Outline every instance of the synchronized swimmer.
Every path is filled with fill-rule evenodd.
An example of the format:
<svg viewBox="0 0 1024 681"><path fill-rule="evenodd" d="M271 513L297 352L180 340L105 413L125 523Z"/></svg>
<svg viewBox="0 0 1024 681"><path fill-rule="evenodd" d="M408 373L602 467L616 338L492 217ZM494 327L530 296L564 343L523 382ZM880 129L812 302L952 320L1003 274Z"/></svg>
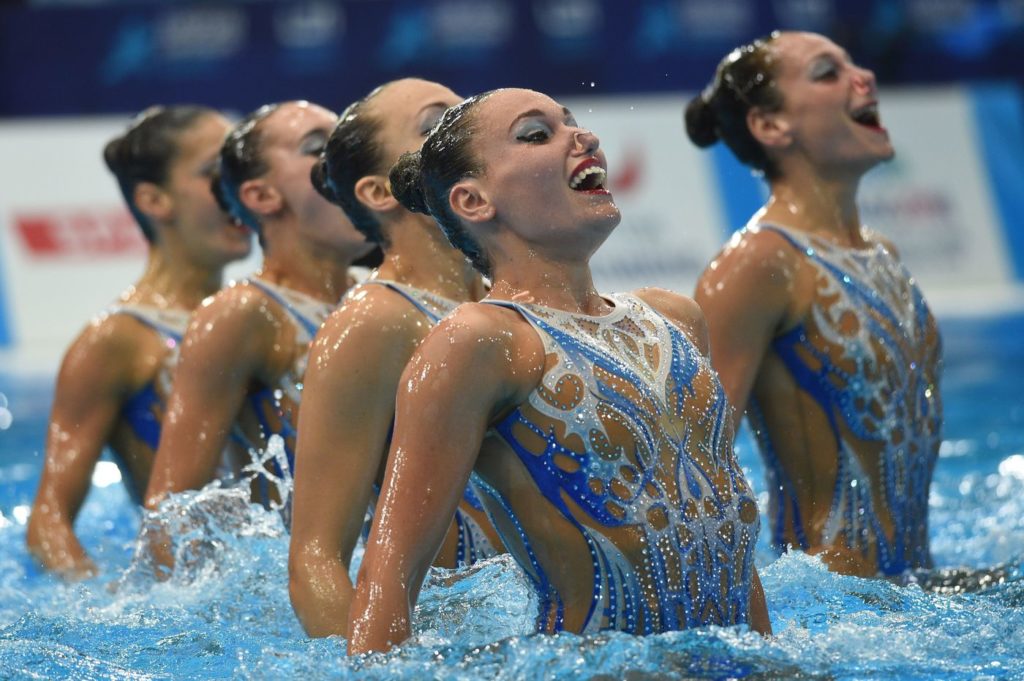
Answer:
<svg viewBox="0 0 1024 681"><path fill-rule="evenodd" d="M402 153L418 149L443 112L463 100L441 84L407 78L381 86L344 110L313 173L313 183L320 193L343 208L369 241L381 244L385 260L371 278L352 290L317 335L306 376L297 457L303 463L296 470L290 564L290 593L295 610L309 635L345 634L352 593L348 564L363 527L364 515L382 481L400 375L417 345L437 322L463 302L477 300L485 295L482 278L428 217L409 212L391 195L387 173ZM495 555L502 546L471 488L467 487L434 565L452 568Z"/></svg>
<svg viewBox="0 0 1024 681"><path fill-rule="evenodd" d="M107 148L106 159L151 247L147 274L69 348L58 381L42 479L26 539L43 566L73 578L97 571L71 530L104 443L124 462L126 484L147 507L216 479L250 486L252 500L282 509L291 531L288 587L295 612L309 636L345 635L351 654L387 650L411 636L414 607L429 566L461 567L507 550L538 596L536 631L657 633L710 625L742 625L768 636L772 626L753 557L761 515L733 451L733 435L744 413L754 427L769 478L772 543L817 554L832 571L894 578L931 565L927 531L928 491L941 437L941 337L924 298L890 243L861 223L855 195L862 176L894 153L878 111L875 78L827 38L785 31L740 47L722 59L709 86L686 107L687 133L698 147L721 142L768 181L771 197L705 269L693 299L660 288L602 295L594 286L589 261L622 218L606 183L607 163L598 137L549 96L527 89L500 89L463 99L441 84L412 78L385 83L348 107L340 116L306 101L267 105L231 127L218 113L197 107L154 108ZM220 290L223 266L249 251L250 229L258 234L265 258L258 274ZM367 280L357 283L350 265L377 244L385 260ZM362 533L367 549L355 584L348 578L352 553ZM167 543L151 547L168 564Z"/></svg>
<svg viewBox="0 0 1024 681"><path fill-rule="evenodd" d="M221 287L224 266L248 255L251 248L251 232L221 212L209 188L218 164L218 152L230 124L222 114L204 107L155 107L140 114L125 133L108 143L103 156L148 244L148 258L143 276L85 329L66 352L57 381L46 446L45 467L27 529L28 548L44 567L73 578L91 574L97 570L74 534L73 523L89 489L92 472L106 444L112 449L131 497L141 503L152 469L180 342L194 308Z"/></svg>
<svg viewBox="0 0 1024 681"><path fill-rule="evenodd" d="M686 118L690 138L701 147L721 139L742 161L764 173L772 192L766 204L711 263L697 285L696 299L707 315L716 367L738 417L746 407L768 473L771 501L768 516L775 546L793 546L821 556L831 570L863 576L896 575L931 566L927 519L929 486L938 453L942 412L938 380L941 357L938 328L918 287L887 240L862 225L855 199L861 176L894 154L886 129L881 125L874 74L855 65L841 48L819 35L782 32L738 49L724 59L711 85L688 106Z"/></svg>

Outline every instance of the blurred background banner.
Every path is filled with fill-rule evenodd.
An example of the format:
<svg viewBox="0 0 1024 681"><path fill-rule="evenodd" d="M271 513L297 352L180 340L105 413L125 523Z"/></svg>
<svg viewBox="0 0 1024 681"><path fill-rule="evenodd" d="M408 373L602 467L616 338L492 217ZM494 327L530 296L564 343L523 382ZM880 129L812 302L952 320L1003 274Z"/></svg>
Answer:
<svg viewBox="0 0 1024 681"><path fill-rule="evenodd" d="M529 86L553 94L667 92L702 89L719 59L732 47L777 28L804 29L829 34L885 83L946 83L956 79L1024 79L1024 0L573 0L333 0L222 2L49 1L0 6L0 115L15 116L120 112L141 109L155 101L200 101L215 106L247 111L269 101L315 96L328 105L340 106L382 82L401 75L416 74L448 84L467 94L503 85Z"/></svg>
<svg viewBox="0 0 1024 681"><path fill-rule="evenodd" d="M681 113L688 99L705 85L726 50L776 28L815 30L829 35L879 76L882 121L892 135L898 157L869 174L861 189L862 216L868 224L892 239L940 313L1020 304L1024 270L1024 0L771 0L520 0L351 0L347 2L91 2L33 2L0 6L0 345L51 371L70 338L140 273L146 249L100 156L104 143L124 128L131 114L154 103L198 102L239 114L271 101L304 98L338 109L382 82L409 74L437 80L466 95L501 86L529 87L550 93L571 107L580 122L597 132L608 155L611 187L624 216L622 224L593 262L599 286L609 291L656 284L690 293L699 272L733 231L742 226L765 198L764 183L736 162L725 148L699 151L686 140ZM252 270L257 256L229 271L236 276Z"/></svg>

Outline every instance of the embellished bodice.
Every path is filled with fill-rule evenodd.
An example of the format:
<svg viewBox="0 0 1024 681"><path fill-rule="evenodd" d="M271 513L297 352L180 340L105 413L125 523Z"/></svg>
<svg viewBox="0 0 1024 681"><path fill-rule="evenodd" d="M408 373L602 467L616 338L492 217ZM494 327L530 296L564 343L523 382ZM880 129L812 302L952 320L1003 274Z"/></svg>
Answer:
<svg viewBox="0 0 1024 681"><path fill-rule="evenodd" d="M895 574L928 564L927 523L928 490L940 442L942 412L938 384L941 347L934 320L915 280L887 247L878 241L865 248L848 248L801 232L767 224L759 227L779 234L804 256L804 262L813 269L816 283L815 299L804 322L773 340L772 349L798 385L818 404L828 421L835 443L837 472L831 509L820 541L825 546L842 539L846 546L866 554L874 548L880 573ZM810 546L793 486L784 470L784 453L776 451L760 405L753 404L750 411L771 478L773 535L777 544L784 543L786 514L797 541L805 548Z"/></svg>
<svg viewBox="0 0 1024 681"><path fill-rule="evenodd" d="M583 632L613 629L645 634L707 624L729 625L747 621L754 544L759 526L757 507L732 451L730 410L720 383L708 360L679 329L636 297L620 294L609 298L615 309L607 316L595 317L503 301L487 301L517 310L538 331L546 356L542 381L524 403L494 427L513 450L546 500L582 534L592 558L594 591ZM531 547L531 537L503 537L507 546L523 547L515 555L534 582L541 600L539 629L560 630L564 602ZM489 485L482 490L511 515L513 506ZM634 541L626 540L621 528L633 528ZM513 518L497 526L519 526Z"/></svg>

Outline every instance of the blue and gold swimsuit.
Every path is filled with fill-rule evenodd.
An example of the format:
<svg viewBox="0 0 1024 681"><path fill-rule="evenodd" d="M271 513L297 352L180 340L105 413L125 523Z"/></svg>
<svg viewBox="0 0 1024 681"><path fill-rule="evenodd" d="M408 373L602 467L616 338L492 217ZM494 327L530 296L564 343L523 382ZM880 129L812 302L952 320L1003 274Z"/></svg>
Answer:
<svg viewBox="0 0 1024 681"><path fill-rule="evenodd" d="M119 304L109 309L108 313L130 316L157 333L166 347L167 351L154 378L128 398L122 405L121 418L129 426L136 438L142 442L155 454L159 443L162 420L170 390L173 370L179 355L179 345L191 317L191 311L179 309L162 309L136 304ZM132 498L141 505L140 491L135 488L130 468L119 453L114 451L114 458Z"/></svg>
<svg viewBox="0 0 1024 681"><path fill-rule="evenodd" d="M886 246L880 243L861 249L844 247L802 232L764 223L759 228L775 232L800 252L816 274L817 293L809 314L801 324L774 339L771 347L797 384L823 411L834 439L837 462L832 503L819 541L822 546L839 542L866 555L875 550L879 574L894 575L929 564L927 521L929 487L938 452L942 415L938 383L941 348L934 320L914 279ZM774 544L783 548L788 533L804 550L811 546L795 487L764 418L765 406L752 401L748 412L768 471Z"/></svg>
<svg viewBox="0 0 1024 681"><path fill-rule="evenodd" d="M493 428L516 455L551 508L580 533L591 556L593 590L581 633L611 630L648 634L710 624L729 625L748 622L754 546L759 528L758 508L732 452L731 411L718 378L709 361L678 328L633 295L610 296L614 311L600 318L532 305L493 300L485 302L514 309L535 328L547 354L541 382L528 399ZM482 479L477 485L502 539L532 581L540 599L538 631L563 630L564 598L549 576L555 566L545 564L515 513L516 503Z"/></svg>
<svg viewBox="0 0 1024 681"><path fill-rule="evenodd" d="M458 533L458 540L455 559L457 565L469 566L481 560L495 556L498 552L491 543L484 531L473 517L457 508L454 519ZM374 284L384 286L402 296L428 319L433 326L461 303L428 291L389 280L371 279L364 282L364 285ZM476 476L473 475L463 495L463 502L479 512L484 510L474 488Z"/></svg>
<svg viewBox="0 0 1024 681"><path fill-rule="evenodd" d="M308 360L309 347L319 328L336 306L297 291L254 278L246 281L281 306L292 322L295 330L295 346L302 349L274 386L263 386L249 394L247 401L257 419L263 441L267 442L272 435L280 435L284 444L284 457L270 457L266 463L270 468L268 474L290 482L294 474L294 453L298 407L301 401L302 383ZM252 453L265 455L263 444L252 441L239 426L233 430L233 438ZM272 501L267 476L262 474L257 477L259 500L268 506Z"/></svg>

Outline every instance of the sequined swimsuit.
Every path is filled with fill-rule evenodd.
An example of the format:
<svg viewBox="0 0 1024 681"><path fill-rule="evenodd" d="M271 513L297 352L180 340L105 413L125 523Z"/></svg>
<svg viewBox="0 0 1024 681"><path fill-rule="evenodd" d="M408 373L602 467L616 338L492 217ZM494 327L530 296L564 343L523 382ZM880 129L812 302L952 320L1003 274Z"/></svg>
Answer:
<svg viewBox="0 0 1024 681"><path fill-rule="evenodd" d="M759 227L777 233L802 254L816 273L817 293L809 315L803 323L772 340L772 349L801 389L816 401L827 419L836 446L836 476L831 507L820 539L821 545L833 545L838 540L866 555L875 548L879 573L892 575L929 564L927 517L929 487L938 451L942 415L938 384L940 344L929 309L912 276L882 243L863 249L846 248L806 234L765 223ZM810 546L796 491L766 425L763 406L753 401L748 413L766 463L771 497L770 517L775 545L785 546L787 525L803 550ZM881 451L865 457L865 444ZM892 528L890 537L882 520L883 513Z"/></svg>
<svg viewBox="0 0 1024 681"><path fill-rule="evenodd" d="M471 565L478 561L495 556L499 553L493 546L484 531L473 517L456 509L454 519L458 533L458 540L455 559L457 565ZM384 286L402 296L428 319L432 325L436 325L441 319L458 306L458 302L425 290L388 280L371 279L364 282L364 285L374 284ZM473 475L463 495L463 502L479 511L483 511L482 504L473 489L477 476Z"/></svg>
<svg viewBox="0 0 1024 681"><path fill-rule="evenodd" d="M190 310L161 309L135 304L122 304L110 308L109 313L130 316L157 333L168 350L162 360L154 379L130 396L122 405L121 417L128 425L136 437L155 453L159 443L162 419L165 408L165 401L170 392L172 371L178 359L179 345L191 316ZM115 462L121 470L123 480L128 481L132 480L130 469L125 460L114 451ZM127 487L132 498L141 504L141 497L134 485L129 483Z"/></svg>
<svg viewBox="0 0 1024 681"><path fill-rule="evenodd" d="M672 324L636 297L621 294L608 298L616 307L608 316L594 317L504 301L486 301L518 311L537 331L547 355L541 383L524 403L497 424L494 431L510 446L550 505L581 534L589 551L593 572L593 592L581 633L609 630L654 633L710 624L730 625L748 621L754 547L759 526L756 504L733 455L728 404L719 381L707 358ZM540 603L538 631L561 631L566 604L553 582L514 512L515 504L482 479L479 488L505 543L534 584ZM620 546L612 537L623 537L624 528L641 537L640 545ZM580 511L569 510L567 499Z"/></svg>
<svg viewBox="0 0 1024 681"><path fill-rule="evenodd" d="M294 473L294 446L296 434L295 415L290 412L301 403L302 382L308 361L308 349L320 326L333 310L336 305L321 301L299 292L258 279L246 280L280 305L292 321L295 331L295 346L303 349L275 386L264 386L248 395L248 402L256 416L265 441L275 434L281 436L284 442L284 461L274 457L269 462L274 475L281 479L291 480ZM264 446L251 441L237 426L233 433L234 439L252 452L260 452ZM260 497L263 504L270 504L270 492L266 477L260 475L258 479Z"/></svg>

